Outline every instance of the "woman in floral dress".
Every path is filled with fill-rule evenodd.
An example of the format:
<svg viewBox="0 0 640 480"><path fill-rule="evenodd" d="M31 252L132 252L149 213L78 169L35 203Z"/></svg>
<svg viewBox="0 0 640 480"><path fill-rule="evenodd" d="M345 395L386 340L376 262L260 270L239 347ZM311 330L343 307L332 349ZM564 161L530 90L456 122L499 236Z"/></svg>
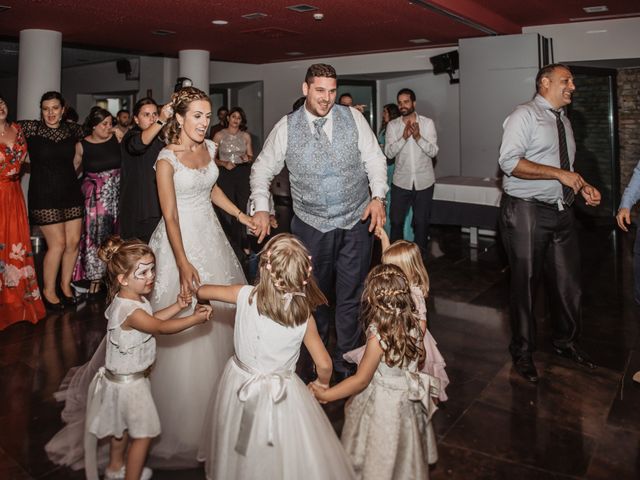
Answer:
<svg viewBox="0 0 640 480"><path fill-rule="evenodd" d="M23 194L20 184L20 173L27 151L26 143L20 127L7 121L8 108L4 98L0 95L0 331L14 323L24 320L34 323L45 316L45 310L37 283L30 240L30 234Z"/></svg>

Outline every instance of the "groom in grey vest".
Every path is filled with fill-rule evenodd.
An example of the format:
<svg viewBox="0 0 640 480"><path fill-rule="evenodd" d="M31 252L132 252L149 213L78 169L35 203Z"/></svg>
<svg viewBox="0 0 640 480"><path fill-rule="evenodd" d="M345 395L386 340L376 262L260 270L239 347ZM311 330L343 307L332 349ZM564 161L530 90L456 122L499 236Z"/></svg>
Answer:
<svg viewBox="0 0 640 480"><path fill-rule="evenodd" d="M294 214L290 230L303 241L313 256L314 274L320 287L331 303L335 305L335 320L337 341L333 356L335 375L338 381L351 374L355 369L341 357L344 353L360 345L362 333L358 316L363 283L370 267L373 231L385 223L385 197L387 189L386 160L371 129L362 114L354 108L336 105L337 77L334 67L324 64L313 64L307 71L302 88L306 100L303 106L282 118L273 128L252 168L251 179L251 197L256 208L255 221L260 242L270 233L269 216L269 187L274 176L280 172L285 164L289 170ZM320 306L315 315L320 335L327 345L331 316L331 306Z"/></svg>

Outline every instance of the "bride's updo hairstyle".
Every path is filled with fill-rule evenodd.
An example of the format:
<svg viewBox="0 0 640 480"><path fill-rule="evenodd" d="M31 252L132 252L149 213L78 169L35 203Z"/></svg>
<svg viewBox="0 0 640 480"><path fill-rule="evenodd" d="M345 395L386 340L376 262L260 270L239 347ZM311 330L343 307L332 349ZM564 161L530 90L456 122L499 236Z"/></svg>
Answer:
<svg viewBox="0 0 640 480"><path fill-rule="evenodd" d="M167 121L167 124L164 128L167 142L171 144L179 144L180 142L179 138L181 127L177 118L178 113L184 119L191 103L200 100L204 100L210 103L210 97L203 91L194 87L184 87L173 94L171 98L171 105L174 111L174 115Z"/></svg>
<svg viewBox="0 0 640 480"><path fill-rule="evenodd" d="M290 234L283 233L275 236L268 241L260 253L259 270L259 278L256 285L249 298L251 304L256 299L258 312L280 324L289 327L301 325L308 320L317 306L328 302L313 278L311 258L307 249L299 240Z"/></svg>
<svg viewBox="0 0 640 480"><path fill-rule="evenodd" d="M149 246L138 239L122 240L119 236L115 235L110 237L102 244L98 250L98 257L107 264L108 288L108 301L111 302L120 289L119 275L128 276L134 269L138 261L146 255L150 255L155 258L153 252Z"/></svg>

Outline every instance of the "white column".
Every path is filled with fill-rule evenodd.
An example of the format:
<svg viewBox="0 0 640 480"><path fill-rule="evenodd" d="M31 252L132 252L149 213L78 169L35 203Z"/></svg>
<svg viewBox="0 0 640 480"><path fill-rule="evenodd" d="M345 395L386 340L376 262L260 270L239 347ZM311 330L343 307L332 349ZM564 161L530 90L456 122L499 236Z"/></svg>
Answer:
<svg viewBox="0 0 640 480"><path fill-rule="evenodd" d="M209 77L210 51L191 49L189 50L183 50L179 51L179 77L189 77L193 82L193 86L202 90L208 94L210 82Z"/></svg>
<svg viewBox="0 0 640 480"><path fill-rule="evenodd" d="M20 31L19 40L19 59L18 80L17 119L40 119L39 101L43 93L50 91L60 91L61 81L61 67L62 33L54 31L35 29L29 29Z"/></svg>

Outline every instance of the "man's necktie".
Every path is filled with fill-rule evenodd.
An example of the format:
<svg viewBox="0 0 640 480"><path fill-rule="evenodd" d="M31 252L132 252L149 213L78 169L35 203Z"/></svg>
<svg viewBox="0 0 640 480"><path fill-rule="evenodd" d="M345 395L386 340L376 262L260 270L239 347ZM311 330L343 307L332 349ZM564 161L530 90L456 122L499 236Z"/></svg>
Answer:
<svg viewBox="0 0 640 480"><path fill-rule="evenodd" d="M556 121L558 133L559 145L559 151L560 165L561 169L571 171L566 138L566 133L564 125L561 118L561 112L551 109L551 111L556 117ZM563 185L563 202L567 205L571 205L575 198L574 190L570 187Z"/></svg>
<svg viewBox="0 0 640 480"><path fill-rule="evenodd" d="M314 135L316 139L317 140L318 140L323 136L324 130L323 132L323 127L327 120L327 119L328 118L324 117L322 118L318 118L313 121L314 127L315 127L315 131Z"/></svg>

